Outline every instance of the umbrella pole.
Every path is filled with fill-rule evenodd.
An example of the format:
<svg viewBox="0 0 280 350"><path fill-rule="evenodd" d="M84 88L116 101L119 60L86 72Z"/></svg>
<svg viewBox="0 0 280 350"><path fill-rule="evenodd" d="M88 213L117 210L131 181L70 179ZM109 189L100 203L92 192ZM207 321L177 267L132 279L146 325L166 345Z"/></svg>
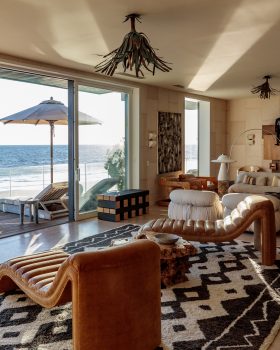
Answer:
<svg viewBox="0 0 280 350"><path fill-rule="evenodd" d="M54 121L49 121L50 129L50 159L51 163L50 168L50 175L51 185L53 182L53 146L54 130Z"/></svg>

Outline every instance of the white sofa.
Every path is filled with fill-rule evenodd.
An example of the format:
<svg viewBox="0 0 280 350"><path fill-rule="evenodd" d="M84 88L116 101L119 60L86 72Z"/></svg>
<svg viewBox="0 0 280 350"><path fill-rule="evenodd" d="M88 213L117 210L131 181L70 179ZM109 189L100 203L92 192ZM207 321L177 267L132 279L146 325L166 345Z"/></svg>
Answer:
<svg viewBox="0 0 280 350"><path fill-rule="evenodd" d="M224 208L224 217L230 214L232 210L236 208L238 203L246 197L251 194L259 194L265 197L270 199L273 204L275 212L275 217L276 231L280 231L280 173L260 172L239 172L236 180L234 184L230 186L228 190L228 194L224 195L222 199L222 204ZM245 176L252 177L248 180L255 184L248 184L246 180ZM252 224L249 229L249 231L254 231ZM273 193L274 195L268 194Z"/></svg>
<svg viewBox="0 0 280 350"><path fill-rule="evenodd" d="M280 173L262 172L250 172L240 171L238 174L234 184L229 187L228 193L246 193L261 194L265 194L265 192L273 192L280 193ZM245 175L255 179L255 184L244 183L245 179Z"/></svg>

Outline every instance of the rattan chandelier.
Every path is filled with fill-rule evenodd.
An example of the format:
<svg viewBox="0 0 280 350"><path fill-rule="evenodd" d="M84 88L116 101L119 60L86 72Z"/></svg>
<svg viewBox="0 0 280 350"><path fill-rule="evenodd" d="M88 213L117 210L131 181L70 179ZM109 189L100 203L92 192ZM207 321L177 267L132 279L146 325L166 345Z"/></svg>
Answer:
<svg viewBox="0 0 280 350"><path fill-rule="evenodd" d="M269 83L269 79L271 79L271 75L267 75L262 78L265 79L265 82L262 84L253 88L251 91L254 94L259 93L259 97L263 99L269 99L270 97L270 95L275 95L278 90L275 89L271 87Z"/></svg>
<svg viewBox="0 0 280 350"><path fill-rule="evenodd" d="M142 69L143 67L154 75L156 68L164 72L169 72L172 68L168 66L168 63L157 56L154 49L151 47L149 39L144 33L135 31L135 20L140 21L140 15L132 13L126 16L125 22L130 20L131 24L131 31L125 35L121 46L103 57L105 60L100 63L96 66L96 71L111 76L113 75L119 64L122 64L124 73L128 69L132 71L134 68L136 77L144 76Z"/></svg>

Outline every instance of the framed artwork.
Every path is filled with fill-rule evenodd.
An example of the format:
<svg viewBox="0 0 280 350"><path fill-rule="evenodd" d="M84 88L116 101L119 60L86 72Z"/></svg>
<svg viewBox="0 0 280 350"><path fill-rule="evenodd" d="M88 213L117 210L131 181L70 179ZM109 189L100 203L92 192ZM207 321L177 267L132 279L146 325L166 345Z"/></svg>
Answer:
<svg viewBox="0 0 280 350"><path fill-rule="evenodd" d="M161 174L171 172L178 171L182 169L182 165L181 142L182 142L181 135L181 113L158 112L158 173Z"/></svg>

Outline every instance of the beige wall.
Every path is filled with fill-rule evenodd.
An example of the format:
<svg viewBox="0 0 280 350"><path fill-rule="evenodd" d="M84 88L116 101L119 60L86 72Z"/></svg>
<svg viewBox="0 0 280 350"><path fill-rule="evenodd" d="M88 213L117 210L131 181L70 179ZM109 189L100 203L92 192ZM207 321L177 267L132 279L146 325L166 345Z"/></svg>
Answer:
<svg viewBox="0 0 280 350"><path fill-rule="evenodd" d="M230 166L230 178L234 180L237 168L247 165L258 165L268 170L270 161L268 160L263 160L263 141L261 135L261 131L257 130L251 131L243 135L239 136L245 130L254 128L261 129L263 125L274 125L276 117L279 117L280 107L280 97L275 96L268 99L264 100L257 97L251 98L232 100L228 102L227 135L227 152L230 153L230 148L233 143L231 157L237 161ZM248 133L255 134L255 145L248 145L246 139Z"/></svg>
<svg viewBox="0 0 280 350"><path fill-rule="evenodd" d="M159 111L181 113L184 117L184 101L185 97L190 97L202 100L210 101L210 125L211 131L210 148L210 153L211 159L215 159L220 154L226 152L226 100L210 99L201 96L187 95L184 93L156 87L145 86L141 86L140 91L140 187L150 189L150 202L153 203L157 200L165 197L162 187L158 186L157 163L157 147L151 148L148 147L148 135L149 131L153 131L157 132L157 120ZM216 165L211 163L211 175L217 175L218 169Z"/></svg>

